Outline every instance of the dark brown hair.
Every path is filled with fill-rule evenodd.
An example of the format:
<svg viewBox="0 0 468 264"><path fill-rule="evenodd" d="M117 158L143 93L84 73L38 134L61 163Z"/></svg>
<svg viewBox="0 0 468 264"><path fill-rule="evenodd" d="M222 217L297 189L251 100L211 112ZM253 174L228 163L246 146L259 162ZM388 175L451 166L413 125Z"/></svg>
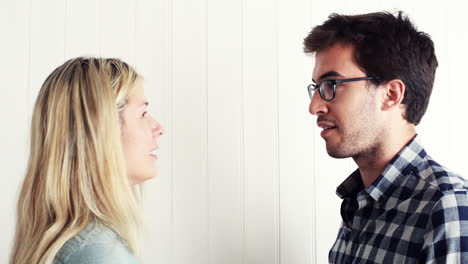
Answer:
<svg viewBox="0 0 468 264"><path fill-rule="evenodd" d="M354 49L353 57L358 66L365 72L367 76L380 77L372 82L376 84L382 84L394 79L399 79L403 81L406 87L403 102L406 106L405 118L409 122L418 125L427 108L434 81L435 73L438 64L434 49L434 45L429 35L423 32L418 31L406 15L401 11L394 15L388 12L382 12L357 15L347 15L331 14L323 24L315 27L304 40L304 49L305 53L319 52L332 46L337 43L351 45Z"/></svg>

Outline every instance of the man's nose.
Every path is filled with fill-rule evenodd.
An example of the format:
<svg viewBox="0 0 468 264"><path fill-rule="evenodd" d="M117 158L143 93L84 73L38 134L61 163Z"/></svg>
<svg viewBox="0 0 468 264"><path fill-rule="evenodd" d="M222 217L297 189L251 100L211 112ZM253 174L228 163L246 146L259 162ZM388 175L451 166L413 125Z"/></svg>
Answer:
<svg viewBox="0 0 468 264"><path fill-rule="evenodd" d="M328 112L327 103L327 102L322 99L318 91L314 92L314 93L310 102L309 108L309 112L313 115L319 116L322 115L326 114Z"/></svg>

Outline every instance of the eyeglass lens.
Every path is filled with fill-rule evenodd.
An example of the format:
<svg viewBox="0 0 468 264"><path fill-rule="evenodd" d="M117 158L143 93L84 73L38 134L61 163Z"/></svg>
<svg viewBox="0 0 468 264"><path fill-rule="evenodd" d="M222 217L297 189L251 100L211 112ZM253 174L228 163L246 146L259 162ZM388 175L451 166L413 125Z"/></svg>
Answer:
<svg viewBox="0 0 468 264"><path fill-rule="evenodd" d="M325 81L321 82L319 87L319 91L321 95L324 100L330 100L333 98L334 94L334 86L333 82L329 81Z"/></svg>

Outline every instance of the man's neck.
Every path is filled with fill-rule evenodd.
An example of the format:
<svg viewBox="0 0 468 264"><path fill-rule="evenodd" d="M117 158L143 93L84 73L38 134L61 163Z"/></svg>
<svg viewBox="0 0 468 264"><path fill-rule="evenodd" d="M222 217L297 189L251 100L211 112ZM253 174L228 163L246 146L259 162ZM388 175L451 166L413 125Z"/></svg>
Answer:
<svg viewBox="0 0 468 264"><path fill-rule="evenodd" d="M362 180L365 188L371 185L379 176L388 165L393 158L413 139L416 134L414 130L410 133L407 133L393 137L392 139L388 138L386 140L381 146L378 146L374 149L366 153L353 157L354 161L355 161L359 168Z"/></svg>

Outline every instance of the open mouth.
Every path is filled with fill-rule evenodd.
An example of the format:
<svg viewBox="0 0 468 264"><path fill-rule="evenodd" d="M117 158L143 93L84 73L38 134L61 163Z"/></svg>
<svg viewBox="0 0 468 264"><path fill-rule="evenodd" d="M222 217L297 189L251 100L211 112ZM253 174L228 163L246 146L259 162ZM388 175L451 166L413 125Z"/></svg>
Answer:
<svg viewBox="0 0 468 264"><path fill-rule="evenodd" d="M325 138L337 128L337 126L332 126L334 127L329 127L323 128L323 129L320 134L322 138Z"/></svg>
<svg viewBox="0 0 468 264"><path fill-rule="evenodd" d="M317 126L325 130L337 128L337 125L332 122L326 121L319 121L318 123L317 121Z"/></svg>
<svg viewBox="0 0 468 264"><path fill-rule="evenodd" d="M323 137L327 135L332 131L338 127L334 122L327 120L321 119L323 120L318 120L317 125L318 127L322 128L321 135Z"/></svg>
<svg viewBox="0 0 468 264"><path fill-rule="evenodd" d="M156 148L152 150L149 154L150 156L156 159L158 159L157 151L158 153L158 148Z"/></svg>
<svg viewBox="0 0 468 264"><path fill-rule="evenodd" d="M326 130L330 130L338 127L336 126L333 126L329 127L323 127L324 132Z"/></svg>

